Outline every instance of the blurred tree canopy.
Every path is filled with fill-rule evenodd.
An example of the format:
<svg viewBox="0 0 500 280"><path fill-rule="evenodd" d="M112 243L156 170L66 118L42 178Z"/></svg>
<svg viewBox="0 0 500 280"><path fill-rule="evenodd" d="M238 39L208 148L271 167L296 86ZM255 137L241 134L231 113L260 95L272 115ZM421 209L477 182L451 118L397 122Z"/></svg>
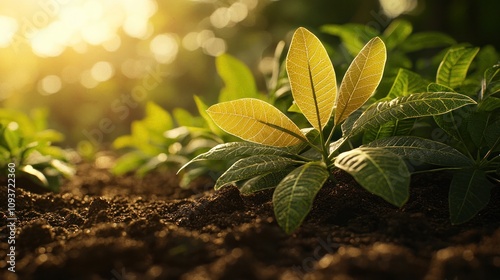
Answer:
<svg viewBox="0 0 500 280"><path fill-rule="evenodd" d="M49 107L51 125L67 134L66 144L72 146L80 140L94 137L104 144L127 132L131 121L142 116L145 101L152 100L168 110L178 107L194 110L193 95L199 95L209 103L214 102L222 83L215 70L214 57L225 52L234 55L251 67L259 84L259 88L264 89L266 69L263 58L271 55L280 39L289 42L293 30L302 25L315 32L324 24L362 23L378 29L384 29L392 18L403 17L413 22L415 31L433 30L447 33L459 41L481 46L490 44L500 48L500 32L497 18L500 2L492 0L444 0L440 1L422 0L355 0L351 1L301 0L178 0L165 1L145 0L80 0L76 1L60 0L7 0L0 3L0 105L29 112L32 108ZM336 39L317 32L321 39L334 44Z"/></svg>

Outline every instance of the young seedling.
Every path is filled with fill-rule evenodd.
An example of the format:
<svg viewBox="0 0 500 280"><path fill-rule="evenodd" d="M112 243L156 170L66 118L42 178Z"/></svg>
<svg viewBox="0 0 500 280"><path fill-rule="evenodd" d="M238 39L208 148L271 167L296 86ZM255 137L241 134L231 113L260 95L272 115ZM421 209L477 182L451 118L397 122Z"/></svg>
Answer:
<svg viewBox="0 0 500 280"><path fill-rule="evenodd" d="M73 166L68 162L67 153L62 149L51 144L60 141L65 137L61 133L47 128L47 110L34 110L32 119L25 114L18 111L7 109L0 109L0 164L1 172L5 172L8 166L15 166L19 177L24 177L52 191L58 191L63 178L71 177L75 172Z"/></svg>
<svg viewBox="0 0 500 280"><path fill-rule="evenodd" d="M338 90L333 66L325 49L317 37L305 28L298 28L294 34L286 60L286 67L290 82L293 98L297 106L312 127L301 129L281 111L262 100L247 98L219 103L208 108L207 113L221 129L246 141L221 144L194 158L184 166L204 160L237 160L216 181L215 190L235 183L242 193L252 193L263 189L274 188L273 202L277 223L289 234L299 227L309 212L316 195L337 167L351 174L365 189L400 207L407 201L409 194L410 173L402 156L381 147L362 146L357 148L351 147L349 142L364 131L377 128L387 123L408 119L443 114L469 104L475 104L474 100L464 95L451 92L423 92L372 104L362 113L358 112L374 93L383 75L386 59L385 43L378 37L371 39L356 56L347 71ZM426 145L424 141L410 144L410 147ZM341 128L341 136L336 136Z"/></svg>

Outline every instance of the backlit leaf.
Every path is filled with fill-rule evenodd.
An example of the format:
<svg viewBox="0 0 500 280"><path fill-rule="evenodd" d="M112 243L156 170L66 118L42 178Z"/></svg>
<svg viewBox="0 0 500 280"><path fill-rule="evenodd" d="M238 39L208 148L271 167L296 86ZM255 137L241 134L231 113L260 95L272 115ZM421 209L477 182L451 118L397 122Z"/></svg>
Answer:
<svg viewBox="0 0 500 280"><path fill-rule="evenodd" d="M395 20L387 27L382 35L382 39L383 38L388 50L391 50L397 46L405 40L412 32L413 28L410 22L404 20L398 19Z"/></svg>
<svg viewBox="0 0 500 280"><path fill-rule="evenodd" d="M236 162L220 176L215 185L215 189L219 189L225 186L239 181L248 179L265 174L273 172L278 172L288 167L299 164L302 162L285 157L270 155L256 155L241 159Z"/></svg>
<svg viewBox="0 0 500 280"><path fill-rule="evenodd" d="M300 226L300 225L310 211L312 206L313 201L317 193L322 187L325 182L329 177L329 173L324 166L317 162L310 162L297 168L290 173L279 183L274 192L272 201L273 201L275 216L280 227L284 229L286 233L290 233Z"/></svg>
<svg viewBox="0 0 500 280"><path fill-rule="evenodd" d="M275 147L268 146L264 146L259 144L247 142L231 142L217 145L206 152L197 156L180 169L179 171L183 169L188 165L197 162L207 160L225 160L227 161L237 159L241 157L256 155L268 155L285 156L292 157L293 155L284 149Z"/></svg>
<svg viewBox="0 0 500 280"><path fill-rule="evenodd" d="M354 57L363 48L364 44L374 37L379 35L379 33L376 29L371 27L367 25L351 23L340 25L325 25L320 28L322 32L340 37L342 41L342 46L346 48L349 53Z"/></svg>
<svg viewBox="0 0 500 280"><path fill-rule="evenodd" d="M216 125L212 119L208 114L206 111L208 107L203 100L199 97L195 95L194 98L198 111L200 115L205 121L205 122L213 133L219 136L220 136L225 133Z"/></svg>
<svg viewBox="0 0 500 280"><path fill-rule="evenodd" d="M258 94L255 82L252 74L246 65L234 57L228 54L222 54L216 58L216 65L217 71L225 83L225 88L222 89L219 98L219 102L223 102L243 98L257 98Z"/></svg>
<svg viewBox="0 0 500 280"><path fill-rule="evenodd" d="M398 48L405 52L410 52L417 51L429 48L433 48L445 46L449 46L457 43L453 38L445 34L437 32L417 32L419 33L414 33L409 36Z"/></svg>
<svg viewBox="0 0 500 280"><path fill-rule="evenodd" d="M172 129L174 126L173 121L171 116L168 112L158 105L150 101L146 105L145 111L146 115L143 121L148 130L153 131L157 133L162 133L167 130Z"/></svg>
<svg viewBox="0 0 500 280"><path fill-rule="evenodd" d="M410 161L410 163L415 164L425 163L442 166L468 166L472 164L470 159L452 147L439 142L412 136L396 136L394 137L376 140L364 146L369 147L379 147L390 151Z"/></svg>
<svg viewBox="0 0 500 280"><path fill-rule="evenodd" d="M372 193L377 195L394 205L400 207L407 201L409 194L410 174L405 163L400 157L393 153L377 148L366 148L362 147L342 153L336 158L334 164L339 168L344 170L353 176L360 185Z"/></svg>
<svg viewBox="0 0 500 280"><path fill-rule="evenodd" d="M290 82L293 97L297 105L312 126L321 132L332 115L334 106L336 93L336 79L333 66L324 47L316 36L304 28L298 28L294 34L286 61L286 66Z"/></svg>
<svg viewBox="0 0 500 280"><path fill-rule="evenodd" d="M470 64L478 52L480 48L467 48L464 47L460 48L453 48L448 51L442 61L439 67L437 72L436 83L444 85L449 87L455 89L463 83L467 74Z"/></svg>
<svg viewBox="0 0 500 280"><path fill-rule="evenodd" d="M426 91L425 83L421 76L409 70L402 68L400 68L393 84L387 96L392 99L397 97L406 96L412 93L418 93Z"/></svg>
<svg viewBox="0 0 500 280"><path fill-rule="evenodd" d="M368 143L375 140L389 137L394 136L400 136L409 134L413 128L415 123L415 119L406 119L402 120L393 120L388 122L381 125L375 129L368 129L364 131L363 138L363 143Z"/></svg>
<svg viewBox="0 0 500 280"><path fill-rule="evenodd" d="M454 173L449 192L449 206L451 221L453 224L457 224L465 222L469 220L488 204L490 197L490 192L494 185L486 178L486 173L481 170L467 169L469 170L464 170Z"/></svg>
<svg viewBox="0 0 500 280"><path fill-rule="evenodd" d="M287 168L282 170L274 172L269 173L249 179L240 186L239 189L242 194L250 194L259 191L276 187L282 180L285 177L294 169L292 168Z"/></svg>
<svg viewBox="0 0 500 280"><path fill-rule="evenodd" d="M350 134L354 135L366 129L374 129L382 124L392 120L399 120L411 118L430 116L443 114L467 105L477 103L472 99L465 95L456 93L444 92L430 93L424 92L396 98L390 101L376 103L369 107L358 119L354 124Z"/></svg>
<svg viewBox="0 0 500 280"><path fill-rule="evenodd" d="M427 87L427 91L430 92L455 92L455 90L447 86L436 83L429 83Z"/></svg>
<svg viewBox="0 0 500 280"><path fill-rule="evenodd" d="M335 123L338 124L347 118L353 112L362 106L374 92L381 80L384 70L386 59L386 48L381 38L375 37L366 44L350 65L341 83L336 102L335 119Z"/></svg>
<svg viewBox="0 0 500 280"><path fill-rule="evenodd" d="M276 108L262 100L247 98L215 104L207 109L207 112L216 124L225 131L247 141L266 145L282 147L295 145L305 141L304 136L301 131L289 118Z"/></svg>

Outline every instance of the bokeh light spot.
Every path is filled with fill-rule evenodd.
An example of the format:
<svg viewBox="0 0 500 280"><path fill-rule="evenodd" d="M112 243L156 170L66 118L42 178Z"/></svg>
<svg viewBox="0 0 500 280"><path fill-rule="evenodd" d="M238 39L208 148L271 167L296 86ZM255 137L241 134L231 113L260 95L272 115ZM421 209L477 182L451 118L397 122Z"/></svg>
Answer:
<svg viewBox="0 0 500 280"><path fill-rule="evenodd" d="M169 63L173 62L177 55L178 51L178 45L177 40L175 35L169 34L160 34L153 39L150 44L150 49L154 55L156 60L160 63Z"/></svg>
<svg viewBox="0 0 500 280"><path fill-rule="evenodd" d="M39 84L38 89L41 95L50 95L56 93L60 91L62 87L62 82L59 76L53 75L48 75L39 81Z"/></svg>
<svg viewBox="0 0 500 280"><path fill-rule="evenodd" d="M102 82L109 80L114 74L114 69L112 64L108 62L104 61L101 61L94 64L90 71L90 73L92 77L95 81Z"/></svg>
<svg viewBox="0 0 500 280"><path fill-rule="evenodd" d="M203 43L203 49L206 54L213 56L217 56L225 52L226 50L226 44L224 40L220 38L210 38Z"/></svg>
<svg viewBox="0 0 500 280"><path fill-rule="evenodd" d="M5 48L3 47L8 47L12 41L13 37L18 29L18 25L17 21L13 18L4 16L0 16L0 47Z"/></svg>
<svg viewBox="0 0 500 280"><path fill-rule="evenodd" d="M415 9L419 1L415 0L379 0L381 6L383 11L388 17L393 18L394 18L402 14L407 13Z"/></svg>

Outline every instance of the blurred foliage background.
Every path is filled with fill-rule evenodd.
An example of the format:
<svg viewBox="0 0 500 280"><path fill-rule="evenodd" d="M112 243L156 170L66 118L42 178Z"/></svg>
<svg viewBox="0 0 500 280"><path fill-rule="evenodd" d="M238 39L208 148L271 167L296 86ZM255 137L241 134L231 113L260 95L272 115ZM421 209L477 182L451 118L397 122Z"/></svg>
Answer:
<svg viewBox="0 0 500 280"><path fill-rule="evenodd" d="M226 52L238 57L252 69L260 88L264 89L265 79L271 69L270 61L277 43L281 40L289 41L294 29L300 26L306 27L330 44L338 43L337 39L319 32L319 27L324 24L362 23L382 31L393 18L402 17L412 22L416 31L432 30L446 32L460 42L468 42L477 46L492 45L500 49L500 28L497 17L500 10L500 2L493 0L362 0L342 1L310 0L167 0L3 0L0 4L0 106L27 111L44 106L50 110L50 126L64 132L66 139L63 145L71 147L83 139L105 147L118 136L129 132L130 122L142 117L146 101L153 101L169 111L179 106L195 112L194 95L199 95L209 104L214 103L222 83L215 70L214 57Z"/></svg>

